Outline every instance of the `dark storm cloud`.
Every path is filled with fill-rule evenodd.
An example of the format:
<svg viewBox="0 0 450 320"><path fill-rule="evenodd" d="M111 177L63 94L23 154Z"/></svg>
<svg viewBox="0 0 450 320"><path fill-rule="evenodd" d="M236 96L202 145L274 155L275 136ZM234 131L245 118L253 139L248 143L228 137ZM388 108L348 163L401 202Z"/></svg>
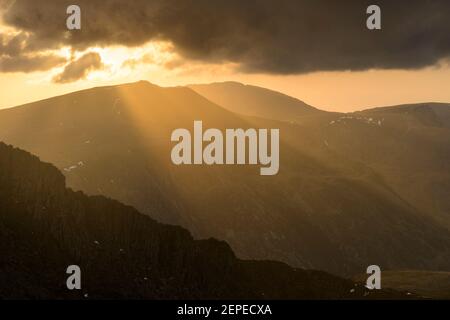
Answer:
<svg viewBox="0 0 450 320"><path fill-rule="evenodd" d="M46 1L16 0L4 15L4 22L32 34L23 50L37 50L57 47L63 44L69 44L76 49L85 49L91 46L119 44L127 46L139 45L153 39L170 40L181 55L193 59L214 62L228 61L240 63L242 69L249 72L290 73L300 73L323 70L363 70L371 68L418 68L434 64L441 59L449 57L450 51L450 0L380 0L376 1L356 0L337 1L333 0L175 0L82 0L74 1L56 0ZM76 2L82 8L82 30L69 32L65 29L66 7ZM382 31L369 31L366 27L366 7L371 4L378 4L382 10Z"/></svg>
<svg viewBox="0 0 450 320"><path fill-rule="evenodd" d="M24 33L20 33L20 34L13 36L9 38L4 35L5 34L0 34L0 56L4 55L13 56L20 55L22 51L25 40L26 41L27 37Z"/></svg>
<svg viewBox="0 0 450 320"><path fill-rule="evenodd" d="M83 79L92 71L102 69L104 66L102 62L101 58L99 54L95 52L91 52L84 55L77 60L73 61L66 66L61 74L57 75L53 80L54 82L59 83L65 83L72 82Z"/></svg>

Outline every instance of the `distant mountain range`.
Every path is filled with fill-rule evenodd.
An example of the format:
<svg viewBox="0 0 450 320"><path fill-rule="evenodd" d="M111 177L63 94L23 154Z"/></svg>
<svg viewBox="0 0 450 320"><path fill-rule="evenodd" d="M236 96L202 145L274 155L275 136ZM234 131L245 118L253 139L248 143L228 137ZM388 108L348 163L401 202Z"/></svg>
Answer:
<svg viewBox="0 0 450 320"><path fill-rule="evenodd" d="M82 193L66 189L64 176L52 165L40 162L38 158L28 153L0 143L0 255L0 299L223 299L381 299L401 299L415 296L391 290L368 290L362 285L321 272L295 269L279 262L265 261L245 261L237 259L227 244L213 239L195 241L187 231L179 227L160 224L130 207L101 196L88 197ZM78 265L81 269L81 289L72 291L66 288L66 268L70 265Z"/></svg>
<svg viewBox="0 0 450 320"><path fill-rule="evenodd" d="M228 242L240 258L281 260L297 267L323 270L345 276L363 273L368 265L377 264L383 269L450 270L450 129L449 120L450 104L426 104L381 108L346 114L323 112L295 99L266 89L233 83L171 88L162 88L144 81L118 86L95 88L0 111L0 140L32 152L60 169L66 177L69 187L93 195L101 194L121 201L162 222L180 225L190 230L196 239L214 237ZM280 174L270 177L260 177L258 168L243 166L203 166L177 167L170 162L170 133L177 128L192 128L193 120L202 120L205 126L217 128L280 128Z"/></svg>

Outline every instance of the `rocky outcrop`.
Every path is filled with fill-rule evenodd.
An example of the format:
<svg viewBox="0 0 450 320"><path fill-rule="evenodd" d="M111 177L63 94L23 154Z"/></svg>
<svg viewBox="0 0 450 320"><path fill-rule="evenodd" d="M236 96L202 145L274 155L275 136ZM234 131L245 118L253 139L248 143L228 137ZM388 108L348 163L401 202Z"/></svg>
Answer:
<svg viewBox="0 0 450 320"><path fill-rule="evenodd" d="M133 208L100 196L91 197L65 188L64 176L52 165L40 162L38 158L28 153L0 143L0 257L0 298L76 299L83 298L145 299L244 298L264 299L295 298L402 298L406 295L391 291L368 292L362 285L321 272L294 269L283 263L267 261L245 261L237 259L227 244L213 239L203 240L194 240L187 230L178 227L161 224L138 212ZM82 289L71 291L66 288L66 268L70 265L79 265L82 271Z"/></svg>

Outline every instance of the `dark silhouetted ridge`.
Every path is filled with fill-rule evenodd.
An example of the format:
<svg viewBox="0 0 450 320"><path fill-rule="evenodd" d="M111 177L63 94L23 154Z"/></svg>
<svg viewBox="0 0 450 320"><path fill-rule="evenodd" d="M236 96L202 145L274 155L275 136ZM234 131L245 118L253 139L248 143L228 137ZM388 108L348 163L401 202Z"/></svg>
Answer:
<svg viewBox="0 0 450 320"><path fill-rule="evenodd" d="M88 197L82 193L66 189L63 175L52 165L40 162L38 158L28 153L0 143L0 256L0 298L118 298L158 299L197 298L309 298L401 298L404 294L391 291L368 292L363 286L322 272L294 269L282 263L267 261L245 261L237 259L227 244L213 239L196 241L182 228L160 224L130 207L101 196ZM68 291L65 286L67 266L75 264L82 268L82 290Z"/></svg>

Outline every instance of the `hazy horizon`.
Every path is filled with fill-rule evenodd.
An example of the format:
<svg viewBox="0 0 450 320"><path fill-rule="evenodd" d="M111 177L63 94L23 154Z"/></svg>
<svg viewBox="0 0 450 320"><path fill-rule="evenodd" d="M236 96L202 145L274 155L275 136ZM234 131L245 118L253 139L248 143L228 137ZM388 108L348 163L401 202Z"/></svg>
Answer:
<svg viewBox="0 0 450 320"><path fill-rule="evenodd" d="M349 112L360 111L374 108L410 104L433 103L450 103L450 96L448 100L420 99L411 99L400 100L394 99L390 100L386 100L386 102L372 103L365 105L357 105L340 108L319 105L308 101L300 96L290 93L289 90L278 89L266 86L232 80L217 81L209 82L200 82L172 85L160 85L154 82L144 79L139 80L120 82L120 81L103 83L102 81L99 85L90 84L92 85L87 84L71 89L66 89L56 90L54 94L46 95L38 90L32 97L17 96L13 99L17 100L17 104L5 105L0 105L0 109L5 109L17 107L23 105L64 95L97 87L114 86L144 81L166 88L182 86L184 87L188 87L192 85L204 85L221 83L234 82L250 86L255 86L281 93L299 100L320 110L334 112ZM3 98L1 96L0 102Z"/></svg>

